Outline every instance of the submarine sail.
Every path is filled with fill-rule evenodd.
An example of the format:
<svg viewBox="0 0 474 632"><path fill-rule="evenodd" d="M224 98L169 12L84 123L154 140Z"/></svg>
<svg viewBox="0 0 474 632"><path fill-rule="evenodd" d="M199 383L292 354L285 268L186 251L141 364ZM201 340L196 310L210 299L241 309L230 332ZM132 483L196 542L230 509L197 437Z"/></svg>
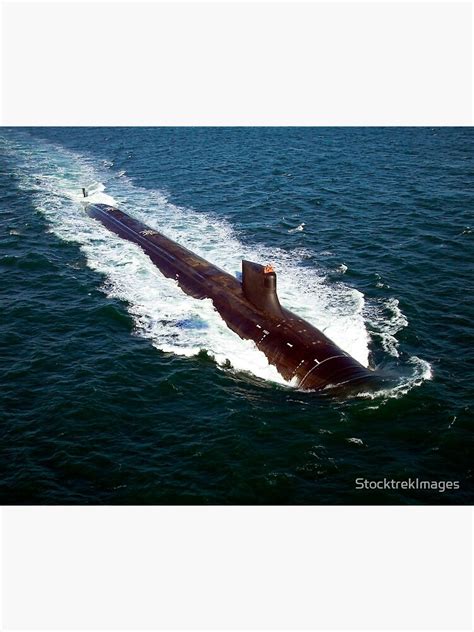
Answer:
<svg viewBox="0 0 474 632"><path fill-rule="evenodd" d="M184 292L197 299L211 298L215 308L230 329L242 338L252 340L285 379L301 389L310 390L332 389L355 390L372 389L380 378L375 371L366 368L339 347L314 326L282 306L277 296L277 276L273 268L248 261L242 261L242 283L233 276L162 234L114 207L106 204L90 203L85 206L87 214L121 237L139 245L166 277L173 278Z"/></svg>

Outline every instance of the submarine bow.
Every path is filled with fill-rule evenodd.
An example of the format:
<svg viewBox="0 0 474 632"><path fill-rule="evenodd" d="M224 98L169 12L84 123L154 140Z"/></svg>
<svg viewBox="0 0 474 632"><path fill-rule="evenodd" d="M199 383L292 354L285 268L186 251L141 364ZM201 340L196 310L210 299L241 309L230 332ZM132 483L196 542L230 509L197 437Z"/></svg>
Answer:
<svg viewBox="0 0 474 632"><path fill-rule="evenodd" d="M281 306L277 293L277 275L271 267L248 261L242 261L242 283L233 276L162 234L114 207L106 204L89 203L85 206L87 214L121 237L139 245L166 277L175 279L180 288L189 295L198 299L210 298L214 306L229 328L242 338L252 340L285 379L298 387L306 390L339 389L349 390L373 388L379 377L376 372L366 368L340 348L313 325Z"/></svg>

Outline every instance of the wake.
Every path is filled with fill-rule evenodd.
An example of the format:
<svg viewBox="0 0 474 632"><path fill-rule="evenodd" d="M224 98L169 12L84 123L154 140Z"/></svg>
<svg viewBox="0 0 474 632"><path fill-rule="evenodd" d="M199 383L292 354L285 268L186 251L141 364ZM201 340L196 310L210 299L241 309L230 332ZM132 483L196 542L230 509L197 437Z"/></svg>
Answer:
<svg viewBox="0 0 474 632"><path fill-rule="evenodd" d="M242 243L230 224L216 215L194 211L171 204L162 191L140 188L123 172L114 172L112 162L98 166L93 159L31 137L26 132L17 132L14 137L0 138L0 143L18 178L21 188L31 193L36 209L43 214L57 238L78 244L90 267L105 276L102 288L106 295L123 301L132 317L137 335L148 338L158 350L190 357L196 355L204 349L222 368L230 363L235 370L250 373L260 378L291 387L250 340L244 341L231 331L215 310L210 299L196 300L182 292L174 281L163 276L139 247L114 235L84 213L82 187L88 187L88 201L116 206L232 274L239 276L242 259L273 264L278 273L279 295L282 304L313 324L363 365L368 367L371 338L367 326L379 332L383 351L389 356L398 357L397 330L409 324L393 298L388 311L371 305L372 323L365 321L366 303L363 293L340 282L329 285L326 281L327 271L304 266L307 253L303 250L288 251L263 245ZM414 356L410 361L414 367L412 375L388 395L397 396L431 376L430 366Z"/></svg>

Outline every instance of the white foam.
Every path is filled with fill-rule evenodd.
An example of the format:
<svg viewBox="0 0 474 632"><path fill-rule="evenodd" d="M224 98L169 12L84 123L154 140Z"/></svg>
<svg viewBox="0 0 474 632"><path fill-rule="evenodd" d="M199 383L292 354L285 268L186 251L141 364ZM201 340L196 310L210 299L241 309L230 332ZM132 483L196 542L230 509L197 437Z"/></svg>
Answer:
<svg viewBox="0 0 474 632"><path fill-rule="evenodd" d="M347 442L352 443L359 445L364 445L364 441L359 438L353 437L349 438L346 438Z"/></svg>
<svg viewBox="0 0 474 632"><path fill-rule="evenodd" d="M244 341L231 331L215 310L210 300L198 301L184 294L174 281L164 277L139 247L117 237L83 212L84 201L116 205L231 273L239 274L242 259L273 263L278 273L279 294L282 304L315 325L337 344L364 365L368 366L370 337L364 319L365 300L362 293L341 283L326 284L326 272L305 266L306 251L287 251L258 244L249 245L242 242L228 223L217 216L178 207L170 203L161 191L152 191L136 186L124 172L116 173L111 170L111 163L104 160L102 168L91 159L52 144L30 138L26 134L19 140L1 139L2 147L17 164L20 186L31 192L36 206L50 222L53 232L62 239L77 242L87 258L89 266L105 275L106 281L103 288L107 295L124 301L134 321L137 333L150 339L157 349L190 357L204 349L221 365L231 364L237 371L246 371L264 379L287 384L252 341ZM396 320L399 328L408 324L398 305L398 300L394 299L387 307L392 314L387 322L374 310L388 336L394 336ZM87 201L83 198L82 187L88 187ZM388 352L394 354L390 344L383 342Z"/></svg>
<svg viewBox="0 0 474 632"><path fill-rule="evenodd" d="M407 362L413 367L413 371L411 375L401 378L395 386L385 389L381 389L375 392L363 392L357 395L357 397L369 399L379 399L381 404L390 399L398 399L405 395L414 388L420 386L424 381L431 380L433 376L431 365L426 361L416 356L412 356ZM380 406L375 406L374 409L378 408Z"/></svg>
<svg viewBox="0 0 474 632"><path fill-rule="evenodd" d="M302 232L304 229L305 223L303 222L296 227L288 230L288 233Z"/></svg>
<svg viewBox="0 0 474 632"><path fill-rule="evenodd" d="M408 326L408 320L399 307L399 300L393 297L382 302L382 310L371 309L366 312L367 318L372 328L372 335L380 339L383 349L392 356L398 358L399 356L399 343L395 335L402 329Z"/></svg>

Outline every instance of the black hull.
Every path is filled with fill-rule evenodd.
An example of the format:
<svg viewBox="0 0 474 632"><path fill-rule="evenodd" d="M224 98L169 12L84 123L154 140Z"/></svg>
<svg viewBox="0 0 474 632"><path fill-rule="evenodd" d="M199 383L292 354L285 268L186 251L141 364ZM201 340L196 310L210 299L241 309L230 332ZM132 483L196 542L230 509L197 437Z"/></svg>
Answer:
<svg viewBox="0 0 474 632"><path fill-rule="evenodd" d="M88 204L86 208L88 215L99 221L115 234L139 245L164 275L175 280L184 292L198 299L211 298L215 308L231 330L244 339L253 340L258 348L265 354L270 364L274 365L282 376L296 386L306 390L320 390L330 387L337 390L365 390L376 387L379 381L378 374L362 365L336 345L321 332L309 323L280 306L276 292L276 275L251 262L243 262L243 278L242 283L229 274L153 229L113 207L102 204Z"/></svg>

